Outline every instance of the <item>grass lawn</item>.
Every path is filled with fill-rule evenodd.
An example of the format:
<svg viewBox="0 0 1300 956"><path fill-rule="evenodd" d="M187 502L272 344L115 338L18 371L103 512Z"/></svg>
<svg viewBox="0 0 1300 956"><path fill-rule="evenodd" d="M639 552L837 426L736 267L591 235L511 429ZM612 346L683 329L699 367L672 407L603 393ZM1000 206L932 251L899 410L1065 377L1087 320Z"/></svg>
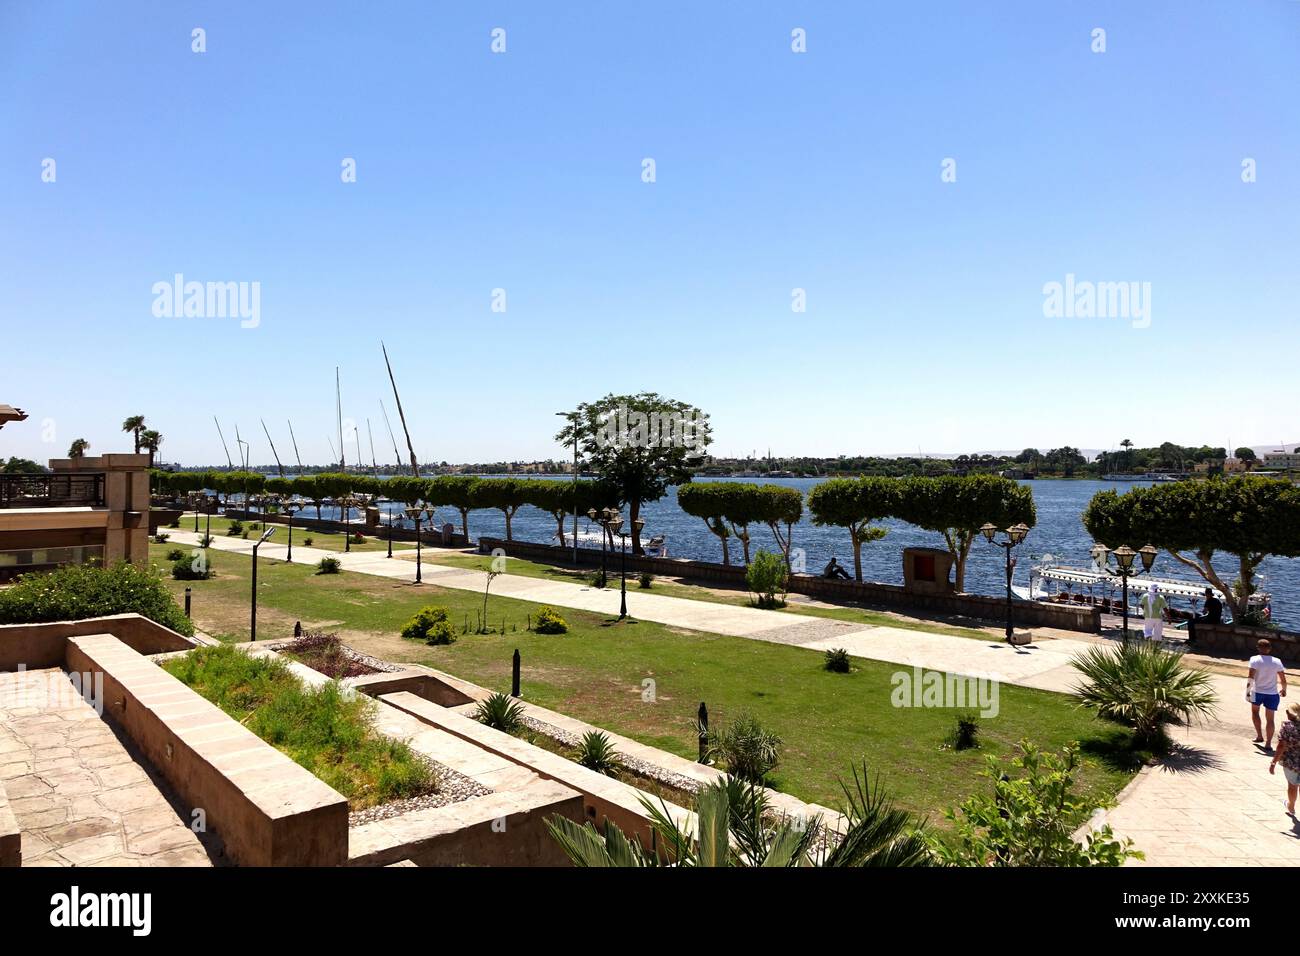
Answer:
<svg viewBox="0 0 1300 956"><path fill-rule="evenodd" d="M786 613L924 631L987 641L992 633L1000 633L1000 627L989 631L919 620L902 615L855 606L835 606L802 603L801 595L790 595L790 602L782 611ZM738 606L752 606L753 602L749 592L655 577L649 593ZM594 569L548 564L520 558L507 558L506 574L587 584ZM487 570L492 556L456 551L425 549L422 561L477 570ZM619 586L617 558L611 558L608 585L616 590ZM628 590L639 589L638 578L629 571ZM414 551L402 557L415 561Z"/></svg>
<svg viewBox="0 0 1300 956"><path fill-rule="evenodd" d="M326 532L305 528L295 523L293 535L294 545L307 545L307 538L311 539L310 547L342 552L345 546L343 534ZM350 551L387 551L388 543L381 530L378 537L373 537L364 531L361 522L356 522L356 529L364 534L365 540L362 544L352 543ZM210 522L211 533L214 539L226 537L231 520L225 517L213 515ZM288 528L284 523L272 522L277 531L268 543L284 545L288 543ZM164 526L158 529L163 533L177 530L194 532L194 517L192 512L181 518L179 529L171 529ZM393 541L394 552L408 549L414 554L414 543ZM247 537L255 541L261 532L250 529L250 525L257 522L244 521L242 526L249 532ZM200 515L198 533L202 534L208 526L206 516ZM310 515L314 512L309 509L303 515ZM169 547L181 546L169 543Z"/></svg>
<svg viewBox="0 0 1300 956"><path fill-rule="evenodd" d="M836 779L850 775L852 764L865 760L872 773L879 773L901 804L938 822L942 811L989 784L980 776L987 754L1005 758L1021 737L1053 750L1075 739L1083 745L1082 790L1096 803L1111 798L1128 780L1128 730L1083 712L1068 696L1003 685L998 717L981 720L982 749L956 752L942 747L956 720L952 710L892 707L892 676L901 667L857 658L849 675L825 672L820 651L696 632L561 608L571 630L566 635L546 636L526 631L526 617L539 609L535 603L492 596L488 616L496 627L506 618L506 634L462 635L451 646L431 647L399 638L401 626L421 605L446 605L457 628L482 605L482 594L408 584L361 574L315 575L311 568L264 559L259 564L259 638L288 638L296 619L309 628L335 631L353 647L387 660L425 663L496 690L509 691L511 652L521 650L525 699L683 756L694 757L697 745L692 721L701 700L707 703L714 726L748 710L783 738L782 760L773 785L804 799L838 807L842 796ZM250 560L241 555L213 551L214 579L194 582L193 614L200 629L226 640L247 640ZM653 700L644 699L645 681L653 681ZM168 580L178 596L187 584ZM167 546L150 546L158 560Z"/></svg>

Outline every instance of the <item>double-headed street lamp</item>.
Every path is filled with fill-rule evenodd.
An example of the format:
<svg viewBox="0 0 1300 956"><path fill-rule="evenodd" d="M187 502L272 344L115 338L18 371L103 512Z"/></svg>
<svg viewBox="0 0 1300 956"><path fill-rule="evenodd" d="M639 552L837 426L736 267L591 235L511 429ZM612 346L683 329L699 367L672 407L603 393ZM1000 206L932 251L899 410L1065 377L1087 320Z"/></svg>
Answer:
<svg viewBox="0 0 1300 956"><path fill-rule="evenodd" d="M350 510L359 503L359 500L351 495L348 495L339 500L344 525L345 541L345 553L350 553Z"/></svg>
<svg viewBox="0 0 1300 956"><path fill-rule="evenodd" d="M1012 580L1015 563L1012 557L1012 550L1024 540L1031 528L1022 522L1001 531L1006 536L1004 540L995 539L1000 530L992 523L985 523L980 530L988 542L1004 549L1005 555L1006 590L1006 625L1005 634L1008 644L1014 644L1013 603Z"/></svg>
<svg viewBox="0 0 1300 956"><path fill-rule="evenodd" d="M599 510L592 508L588 509L587 514L590 520L600 525L603 529L602 538L602 581L607 578L607 546L609 534L612 533L612 524L616 519L621 523L622 519L616 510L608 507Z"/></svg>
<svg viewBox="0 0 1300 956"><path fill-rule="evenodd" d="M302 499L295 496L284 500L280 503L280 507L287 519L288 534L287 561L292 563L292 548L293 542L292 531L293 527L292 523L294 515L304 509L305 503Z"/></svg>
<svg viewBox="0 0 1300 956"><path fill-rule="evenodd" d="M414 583L422 583L421 524L423 520L432 520L435 514L435 508L430 505L411 505L404 510L405 515L414 521L416 528L417 550L417 571Z"/></svg>
<svg viewBox="0 0 1300 956"><path fill-rule="evenodd" d="M265 529L257 542L253 545L252 552L251 597L250 628L250 640L256 641L257 605L257 570L258 548L274 534L276 529L271 527Z"/></svg>
<svg viewBox="0 0 1300 956"><path fill-rule="evenodd" d="M608 523L611 532L619 537L621 542L621 603L619 616L620 620L627 618L626 595L626 572L627 540L632 531L623 531L624 521L622 516L616 513ZM645 523L643 519L638 518L631 522L632 529L639 534Z"/></svg>
<svg viewBox="0 0 1300 956"><path fill-rule="evenodd" d="M1098 568L1113 577L1121 577L1123 592L1122 618L1123 622L1123 641L1128 642L1129 595L1128 586L1129 577L1150 572L1159 551L1155 546L1148 544L1135 551L1125 544L1113 550L1098 542L1090 552ZM1134 558L1141 556L1142 569L1138 570L1134 569ZM1117 566L1114 570L1109 567L1109 558L1114 557Z"/></svg>

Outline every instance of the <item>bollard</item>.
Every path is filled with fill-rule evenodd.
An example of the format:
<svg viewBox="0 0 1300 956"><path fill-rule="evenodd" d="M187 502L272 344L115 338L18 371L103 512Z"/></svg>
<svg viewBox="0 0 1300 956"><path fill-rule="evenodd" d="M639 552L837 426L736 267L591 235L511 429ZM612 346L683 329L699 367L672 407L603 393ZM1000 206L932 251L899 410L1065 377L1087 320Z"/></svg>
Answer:
<svg viewBox="0 0 1300 956"><path fill-rule="evenodd" d="M708 712L705 703L701 701L697 715L698 729L699 763L708 764Z"/></svg>
<svg viewBox="0 0 1300 956"><path fill-rule="evenodd" d="M187 618L191 618L191 606L192 590L190 587L186 587L184 593L184 613Z"/></svg>
<svg viewBox="0 0 1300 956"><path fill-rule="evenodd" d="M512 660L512 696L518 699L521 695L520 688L520 665L521 661L519 649L515 649Z"/></svg>
<svg viewBox="0 0 1300 956"><path fill-rule="evenodd" d="M298 638L302 636L302 627L300 621L296 621L294 627L294 637Z"/></svg>

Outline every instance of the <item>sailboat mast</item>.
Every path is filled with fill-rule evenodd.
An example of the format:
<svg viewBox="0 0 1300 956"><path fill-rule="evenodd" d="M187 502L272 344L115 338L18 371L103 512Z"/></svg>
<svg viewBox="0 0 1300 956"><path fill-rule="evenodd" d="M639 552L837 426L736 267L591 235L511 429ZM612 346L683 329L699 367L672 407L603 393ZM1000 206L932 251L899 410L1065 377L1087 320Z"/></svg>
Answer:
<svg viewBox="0 0 1300 956"><path fill-rule="evenodd" d="M214 422L216 425L228 463L228 468L233 469L233 462L229 453L228 447L224 439L224 436L220 427L219 421L214 414Z"/></svg>
<svg viewBox="0 0 1300 956"><path fill-rule="evenodd" d="M413 475L418 478L418 461L412 445L409 432L391 366L384 344L381 340L381 347L392 386L399 415L408 447Z"/></svg>
<svg viewBox="0 0 1300 956"><path fill-rule="evenodd" d="M296 443L296 438L293 431L291 421L287 420L293 446L295 453L295 457L297 461L299 473L303 472L303 467Z"/></svg>
<svg viewBox="0 0 1300 956"><path fill-rule="evenodd" d="M395 466L399 476L402 472L402 464L400 454L397 447L394 434L382 399L380 399L381 411L383 414L386 425L394 451L395 459Z"/></svg>
<svg viewBox="0 0 1300 956"><path fill-rule="evenodd" d="M279 458L272 439L266 426L264 420L258 419L261 423L276 461L279 477L284 478L284 468Z"/></svg>
<svg viewBox="0 0 1300 956"><path fill-rule="evenodd" d="M340 470L346 472L345 454L343 436L341 410L341 389L339 373L339 369L336 365L336 415L338 431Z"/></svg>

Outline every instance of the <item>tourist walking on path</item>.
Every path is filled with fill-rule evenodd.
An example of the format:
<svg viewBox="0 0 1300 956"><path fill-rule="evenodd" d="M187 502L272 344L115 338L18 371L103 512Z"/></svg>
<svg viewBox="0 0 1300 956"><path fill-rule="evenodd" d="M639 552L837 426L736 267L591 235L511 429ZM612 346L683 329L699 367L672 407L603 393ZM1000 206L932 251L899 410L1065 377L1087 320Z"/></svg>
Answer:
<svg viewBox="0 0 1300 956"><path fill-rule="evenodd" d="M1271 655L1271 643L1266 639L1261 639L1256 646L1260 653L1250 659L1247 689L1248 699L1251 705L1252 720L1256 733L1255 743L1263 743L1265 752L1271 748L1274 731L1274 715L1279 705L1281 696L1285 696L1287 689L1285 667L1279 659ZM1266 728L1261 730L1260 709L1262 705L1266 712Z"/></svg>
<svg viewBox="0 0 1300 956"><path fill-rule="evenodd" d="M1279 732L1277 749L1269 768L1270 774L1275 774L1275 769L1278 763L1282 763L1287 785L1286 812L1294 817L1297 793L1300 788L1300 703L1290 704L1287 710L1287 719Z"/></svg>
<svg viewBox="0 0 1300 956"><path fill-rule="evenodd" d="M1167 603L1167 599L1158 593L1157 585L1153 582L1149 584L1147 593L1138 602L1143 615L1144 636L1148 639L1162 640L1164 613Z"/></svg>

